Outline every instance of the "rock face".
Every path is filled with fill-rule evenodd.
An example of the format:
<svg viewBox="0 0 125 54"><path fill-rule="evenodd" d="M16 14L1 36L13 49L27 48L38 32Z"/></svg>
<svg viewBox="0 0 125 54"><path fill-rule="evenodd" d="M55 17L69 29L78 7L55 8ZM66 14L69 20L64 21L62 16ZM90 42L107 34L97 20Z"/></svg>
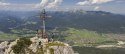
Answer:
<svg viewBox="0 0 125 54"><path fill-rule="evenodd" d="M9 44L10 43L6 41L1 43L0 46L0 54L70 54L74 54L74 52L72 48L72 47L65 43L57 41L50 42L49 43L47 39L37 38L39 37L32 37L34 38L30 38L31 43L32 42L29 46L27 45L28 46L23 48L25 48L23 51L23 53L21 51L17 53L14 53L13 46L17 45L18 43L19 45L18 41L23 41L19 39L17 39L17 40L12 42ZM18 49L17 47L16 49Z"/></svg>

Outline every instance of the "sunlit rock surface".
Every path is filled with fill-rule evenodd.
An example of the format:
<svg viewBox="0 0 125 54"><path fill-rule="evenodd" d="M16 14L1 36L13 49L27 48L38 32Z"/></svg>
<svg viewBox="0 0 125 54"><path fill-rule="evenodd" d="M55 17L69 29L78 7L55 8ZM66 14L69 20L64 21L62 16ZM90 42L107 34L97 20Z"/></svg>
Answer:
<svg viewBox="0 0 125 54"><path fill-rule="evenodd" d="M36 37L32 37L34 38L30 38L30 42L31 40L32 44L26 48L28 48L28 50L25 50L26 54L74 54L74 52L72 48L72 47L65 43L57 41L49 42L48 43L48 39L44 39ZM12 49L13 46L17 44L17 41L20 39L18 39L14 41L9 43L9 42L6 41L1 43L0 46L0 54L15 54Z"/></svg>
<svg viewBox="0 0 125 54"><path fill-rule="evenodd" d="M5 49L7 49L8 45L9 42L5 41L4 43L3 41L0 45L0 54L4 54Z"/></svg>

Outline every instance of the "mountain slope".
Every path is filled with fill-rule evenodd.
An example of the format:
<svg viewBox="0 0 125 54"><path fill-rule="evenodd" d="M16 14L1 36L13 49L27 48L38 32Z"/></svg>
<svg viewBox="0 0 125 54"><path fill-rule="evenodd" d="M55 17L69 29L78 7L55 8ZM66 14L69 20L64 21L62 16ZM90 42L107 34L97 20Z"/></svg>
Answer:
<svg viewBox="0 0 125 54"><path fill-rule="evenodd" d="M51 29L55 27L64 28L70 27L80 29L85 29L93 31L95 31L103 33L124 33L125 31L125 16L123 15L115 14L107 12L99 11L82 11L80 10L76 11L66 11L68 12L60 11L48 11L47 14L53 17L46 19L47 29ZM41 26L41 22L40 18L36 17L39 15L37 11L32 11L30 12L26 12L24 16L26 17L22 18L21 19L21 15L17 17L16 15L12 15L7 17L7 15L1 15L4 17L0 17L1 20L0 21L1 22L3 23L0 23L1 27L0 30L2 31L6 31L2 29L4 29L13 28L11 27L16 27L16 29L21 29L25 28L33 30L36 30L40 28ZM11 20L17 21L15 23L13 23L15 22L11 23L6 19L11 18ZM15 12L17 13L19 12ZM18 15L20 14L16 14ZM22 15L23 17L23 14Z"/></svg>

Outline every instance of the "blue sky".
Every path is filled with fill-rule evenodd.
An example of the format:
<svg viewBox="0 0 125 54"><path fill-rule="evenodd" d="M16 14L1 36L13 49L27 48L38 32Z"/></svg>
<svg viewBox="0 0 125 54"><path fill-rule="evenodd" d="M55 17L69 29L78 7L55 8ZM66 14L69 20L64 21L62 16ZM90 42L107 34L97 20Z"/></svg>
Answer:
<svg viewBox="0 0 125 54"><path fill-rule="evenodd" d="M40 3L42 1L40 0L5 0L6 2L15 3ZM63 0L64 2L62 3L68 3L66 4L71 3L73 2L73 3L81 0Z"/></svg>
<svg viewBox="0 0 125 54"><path fill-rule="evenodd" d="M106 11L116 13L125 14L125 0L61 0L63 1L59 0L62 2L58 3L54 3L54 6L50 5L47 6L51 6L55 8L47 8L49 10L66 10L81 9L91 11ZM0 0L0 9L3 10L16 10L14 11L21 10L26 10L24 11L29 10L34 10L38 9L34 7L39 4L40 4L42 0ZM52 2L54 2L54 0L49 0L48 4ZM47 4L45 7L46 8Z"/></svg>

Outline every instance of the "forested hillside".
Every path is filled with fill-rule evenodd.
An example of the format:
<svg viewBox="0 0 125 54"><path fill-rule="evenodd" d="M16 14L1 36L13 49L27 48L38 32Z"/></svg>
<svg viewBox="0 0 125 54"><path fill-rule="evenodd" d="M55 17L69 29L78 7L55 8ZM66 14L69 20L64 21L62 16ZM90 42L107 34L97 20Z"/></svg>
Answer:
<svg viewBox="0 0 125 54"><path fill-rule="evenodd" d="M65 28L69 27L79 29L86 29L91 31L95 31L103 33L124 33L125 31L125 16L123 15L115 14L107 12L99 11L85 11L79 10L75 11L48 11L47 14L53 17L46 19L47 29L51 29L56 27L61 28ZM10 11L10 12L5 11L5 12L3 11L1 12L0 13L0 31L5 32L11 32L11 30L15 30L16 28L16 30L23 29L35 30L39 29L41 25L40 26L41 21L38 16L39 16L39 12L37 11L20 12L14 12Z"/></svg>

